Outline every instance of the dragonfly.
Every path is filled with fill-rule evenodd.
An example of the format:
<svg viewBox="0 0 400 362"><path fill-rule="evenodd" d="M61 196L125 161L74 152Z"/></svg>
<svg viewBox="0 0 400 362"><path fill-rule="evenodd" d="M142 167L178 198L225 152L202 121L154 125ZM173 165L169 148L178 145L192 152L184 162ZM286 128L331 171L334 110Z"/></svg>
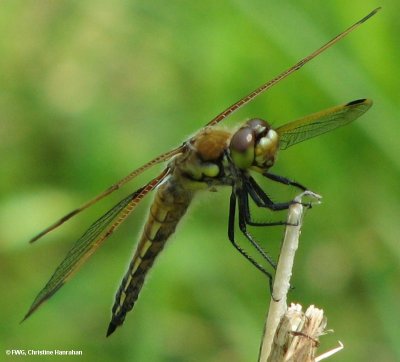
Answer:
<svg viewBox="0 0 400 362"><path fill-rule="evenodd" d="M221 186L231 187L228 223L228 239L237 250L258 269L268 277L271 285L273 275L238 244L235 234L235 226L238 225L240 231L260 255L267 264L275 268L275 263L248 231L248 226L263 226L284 225L286 222L257 222L252 219L250 211L250 201L257 207L274 211L287 209L293 202L274 203L252 175L259 174L273 181L294 187L304 191L306 187L297 182L270 172L279 150L283 150L301 142L348 124L362 115L372 106L371 99L359 99L300 118L274 129L267 121L257 118L250 119L233 132L217 126L221 121L302 67L311 60L346 36L374 15L381 8L377 8L363 18L310 54L271 80L265 83L217 115L194 135L177 147L158 156L132 172L83 205L72 211L33 237L29 242L34 242L55 229L73 217L112 193L145 171L161 163L167 162L165 169L146 184L124 198L91 225L75 243L42 290L38 294L23 320L27 318L41 305L52 296L71 278L74 273L127 218L146 195L155 190L155 195L141 235L126 273L117 291L107 332L107 336L111 335L124 321L127 314L133 307L138 297L147 274L179 222L186 212L194 196L204 190L212 191Z"/></svg>

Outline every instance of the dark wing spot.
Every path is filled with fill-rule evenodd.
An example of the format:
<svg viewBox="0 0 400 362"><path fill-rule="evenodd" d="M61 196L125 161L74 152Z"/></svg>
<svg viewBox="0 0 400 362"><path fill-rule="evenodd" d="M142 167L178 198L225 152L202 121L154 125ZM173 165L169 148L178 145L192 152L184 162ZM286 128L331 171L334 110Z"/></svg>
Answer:
<svg viewBox="0 0 400 362"><path fill-rule="evenodd" d="M355 100L350 102L345 105L347 106L355 105L361 103L362 103L366 101L366 99L358 99L360 100Z"/></svg>

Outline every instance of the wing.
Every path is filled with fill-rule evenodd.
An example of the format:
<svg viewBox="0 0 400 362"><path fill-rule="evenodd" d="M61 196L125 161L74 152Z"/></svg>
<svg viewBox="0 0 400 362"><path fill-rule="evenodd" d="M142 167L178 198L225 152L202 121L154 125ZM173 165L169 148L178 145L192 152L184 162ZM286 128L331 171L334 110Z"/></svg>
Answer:
<svg viewBox="0 0 400 362"><path fill-rule="evenodd" d="M299 69L311 60L346 36L367 20L378 12L382 8L378 7L363 18L306 57L302 59L294 65L281 73L271 80L265 83L232 105L208 122L205 127L215 125L251 101L264 92L272 87L291 74ZM105 191L78 208L69 213L48 227L31 239L32 243L61 225L72 217L108 195L147 169L159 163L167 160L176 154L181 153L183 146L179 147L161 155L139 168L133 171L127 176L105 190Z"/></svg>
<svg viewBox="0 0 400 362"><path fill-rule="evenodd" d="M67 214L32 238L29 242L31 243L37 240L58 227L71 218L82 211L86 209L118 189L125 184L146 170L150 168L155 165L165 161L182 152L184 146L180 146L155 158L147 163L141 167L133 171L125 177L117 182L95 197L76 209Z"/></svg>
<svg viewBox="0 0 400 362"><path fill-rule="evenodd" d="M93 254L103 241L109 237L115 230L127 217L144 197L149 192L155 188L169 173L168 167L166 170L143 187L139 189L122 200L110 210L91 225L87 231L77 240L75 244L58 267L44 288L40 291L23 320L27 318L45 301L57 292L71 277L74 272Z"/></svg>
<svg viewBox="0 0 400 362"><path fill-rule="evenodd" d="M264 92L272 87L291 74L298 70L307 63L346 36L367 20L378 12L382 7L378 7L363 18L338 35L306 57L297 62L296 64L287 69L271 80L265 83L232 105L212 119L206 126L212 126L220 122L243 106L251 101Z"/></svg>
<svg viewBox="0 0 400 362"><path fill-rule="evenodd" d="M279 149L286 149L291 146L298 143L317 136L330 131L334 129L345 125L355 120L367 111L372 105L372 100L366 99L360 99L349 103L318 112L291 122L276 129L279 136Z"/></svg>

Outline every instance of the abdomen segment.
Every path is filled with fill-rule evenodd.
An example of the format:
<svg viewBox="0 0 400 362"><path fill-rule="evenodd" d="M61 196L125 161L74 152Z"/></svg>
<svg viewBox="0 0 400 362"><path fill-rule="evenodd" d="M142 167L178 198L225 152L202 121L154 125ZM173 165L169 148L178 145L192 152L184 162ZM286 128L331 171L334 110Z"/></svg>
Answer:
<svg viewBox="0 0 400 362"><path fill-rule="evenodd" d="M192 198L192 193L184 189L172 176L164 183L159 186L154 200L151 206L149 215L135 253L116 295L114 305L112 309L112 318L107 332L107 336L113 333L117 327L123 323L126 315L133 307L137 299L147 274L157 256L163 248L170 235L175 231L176 226L186 211Z"/></svg>

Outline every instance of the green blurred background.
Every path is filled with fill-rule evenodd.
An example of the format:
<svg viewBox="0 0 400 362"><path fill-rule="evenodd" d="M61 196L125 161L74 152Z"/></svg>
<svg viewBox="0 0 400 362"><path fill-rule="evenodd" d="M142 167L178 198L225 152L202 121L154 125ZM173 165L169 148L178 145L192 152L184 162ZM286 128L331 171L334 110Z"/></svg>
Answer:
<svg viewBox="0 0 400 362"><path fill-rule="evenodd" d="M25 323L18 325L33 300L72 244L96 217L161 170L157 167L121 191L32 246L26 241L45 226L153 157L178 144L230 104L310 52L379 5L384 9L350 36L272 90L225 121L225 126L233 127L248 117L265 117L276 126L303 115L363 97L373 98L374 106L366 115L350 126L293 147L281 154L273 172L298 180L323 196L323 203L307 213L295 267L290 300L324 308L332 332L322 338L321 353L342 341L346 347L332 361L400 361L399 204L400 187L399 134L400 3L396 1L292 1L230 0L193 2L177 1L1 1L0 6L0 263L2 296L0 302L0 361L5 357L5 349L83 350L83 357L56 357L57 361L255 361L270 295L265 278L232 248L227 238L229 190L200 196L155 266L133 311L128 316L124 326L106 340L105 335L115 292L128 264L150 202L150 196L69 283ZM282 229L263 228L253 233L274 256L279 249ZM259 180L277 201L290 197L286 188ZM273 215L256 213L258 218L273 219Z"/></svg>

